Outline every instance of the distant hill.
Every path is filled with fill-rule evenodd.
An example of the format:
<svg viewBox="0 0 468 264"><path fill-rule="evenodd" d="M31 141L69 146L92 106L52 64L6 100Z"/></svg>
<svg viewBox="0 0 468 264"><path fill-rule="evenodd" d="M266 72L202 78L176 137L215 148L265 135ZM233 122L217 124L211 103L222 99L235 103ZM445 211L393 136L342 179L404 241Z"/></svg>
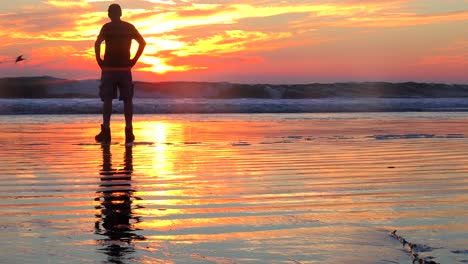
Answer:
<svg viewBox="0 0 468 264"><path fill-rule="evenodd" d="M318 83L285 85L259 84L242 84L222 82L135 82L135 97L140 98L197 98L220 99L246 98L279 99L298 99L339 98L463 98L468 97L468 84L448 84L408 82L400 83L378 82L358 82L322 84ZM99 80L69 80L56 78L48 76L41 76L37 77L0 78L0 98L98 98Z"/></svg>
<svg viewBox="0 0 468 264"><path fill-rule="evenodd" d="M96 97L97 91L100 83L96 80L88 80L82 81L61 79L48 76L40 76L36 77L26 77L4 78L0 78L0 98L89 98Z"/></svg>

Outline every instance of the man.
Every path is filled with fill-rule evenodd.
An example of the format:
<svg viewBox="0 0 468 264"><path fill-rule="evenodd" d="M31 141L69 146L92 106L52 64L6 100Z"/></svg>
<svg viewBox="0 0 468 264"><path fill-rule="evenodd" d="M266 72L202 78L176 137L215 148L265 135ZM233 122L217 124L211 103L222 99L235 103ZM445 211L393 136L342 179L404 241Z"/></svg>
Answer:
<svg viewBox="0 0 468 264"><path fill-rule="evenodd" d="M133 142L135 138L133 132L132 122L133 114L133 87L131 69L137 62L143 52L146 42L135 27L131 24L121 20L122 10L118 4L111 4L108 9L108 16L111 21L103 26L95 43L95 53L97 62L102 71L100 88L99 92L103 105L103 122L101 126L101 131L95 138L97 142L106 143L110 143L111 139L110 125L110 121L112 110L112 100L117 97L117 87L119 90L119 99L124 101L124 112L126 125L125 130L125 142L129 143ZM132 60L130 57L130 51L131 43L134 38L139 44L137 52ZM101 59L101 43L105 40L105 48L104 59Z"/></svg>

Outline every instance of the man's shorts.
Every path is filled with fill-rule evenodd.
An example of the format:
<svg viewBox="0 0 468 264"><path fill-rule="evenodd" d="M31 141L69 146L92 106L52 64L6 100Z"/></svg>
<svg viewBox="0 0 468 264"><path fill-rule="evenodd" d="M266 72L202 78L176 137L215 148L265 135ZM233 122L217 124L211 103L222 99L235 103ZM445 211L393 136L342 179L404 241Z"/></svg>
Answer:
<svg viewBox="0 0 468 264"><path fill-rule="evenodd" d="M102 101L116 99L117 97L117 88L119 91L119 100L127 100L133 98L134 90L134 86L132 80L132 75L130 70L106 70L102 71L101 78L101 83L99 89L99 94Z"/></svg>

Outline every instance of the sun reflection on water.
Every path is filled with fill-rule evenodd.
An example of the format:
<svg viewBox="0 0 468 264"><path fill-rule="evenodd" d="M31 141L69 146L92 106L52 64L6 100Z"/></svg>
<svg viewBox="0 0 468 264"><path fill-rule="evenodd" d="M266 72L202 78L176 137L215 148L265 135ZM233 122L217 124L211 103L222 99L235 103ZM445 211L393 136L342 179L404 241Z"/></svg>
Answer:
<svg viewBox="0 0 468 264"><path fill-rule="evenodd" d="M170 153L172 153L168 151L168 147L167 136L169 128L171 124L157 122L159 123L145 123L140 132L140 137L153 144L149 149L148 147L143 155L149 158L151 167L147 171L147 173L153 176L165 175L169 175L173 174L174 165L172 161L174 157L170 157Z"/></svg>

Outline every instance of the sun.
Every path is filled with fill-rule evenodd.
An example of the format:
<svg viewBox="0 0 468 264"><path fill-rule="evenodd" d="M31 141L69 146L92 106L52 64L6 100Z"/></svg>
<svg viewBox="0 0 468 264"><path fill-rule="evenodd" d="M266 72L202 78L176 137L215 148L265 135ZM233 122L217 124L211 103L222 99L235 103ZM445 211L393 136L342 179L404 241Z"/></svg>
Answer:
<svg viewBox="0 0 468 264"><path fill-rule="evenodd" d="M141 71L145 71L157 73L162 74L168 72L172 70L173 66L167 65L164 61L163 59L155 57L149 56L142 56L140 59L141 62L151 66L147 67L138 69Z"/></svg>
<svg viewBox="0 0 468 264"><path fill-rule="evenodd" d="M144 68L140 68L136 70L142 71L151 72L159 74L163 74L169 72L179 72L188 71L194 69L207 68L205 67L195 67L188 65L176 66L172 66L167 63L167 59L163 58L159 58L154 56L147 56L143 55L140 59L140 61L144 64L151 65L149 66Z"/></svg>

